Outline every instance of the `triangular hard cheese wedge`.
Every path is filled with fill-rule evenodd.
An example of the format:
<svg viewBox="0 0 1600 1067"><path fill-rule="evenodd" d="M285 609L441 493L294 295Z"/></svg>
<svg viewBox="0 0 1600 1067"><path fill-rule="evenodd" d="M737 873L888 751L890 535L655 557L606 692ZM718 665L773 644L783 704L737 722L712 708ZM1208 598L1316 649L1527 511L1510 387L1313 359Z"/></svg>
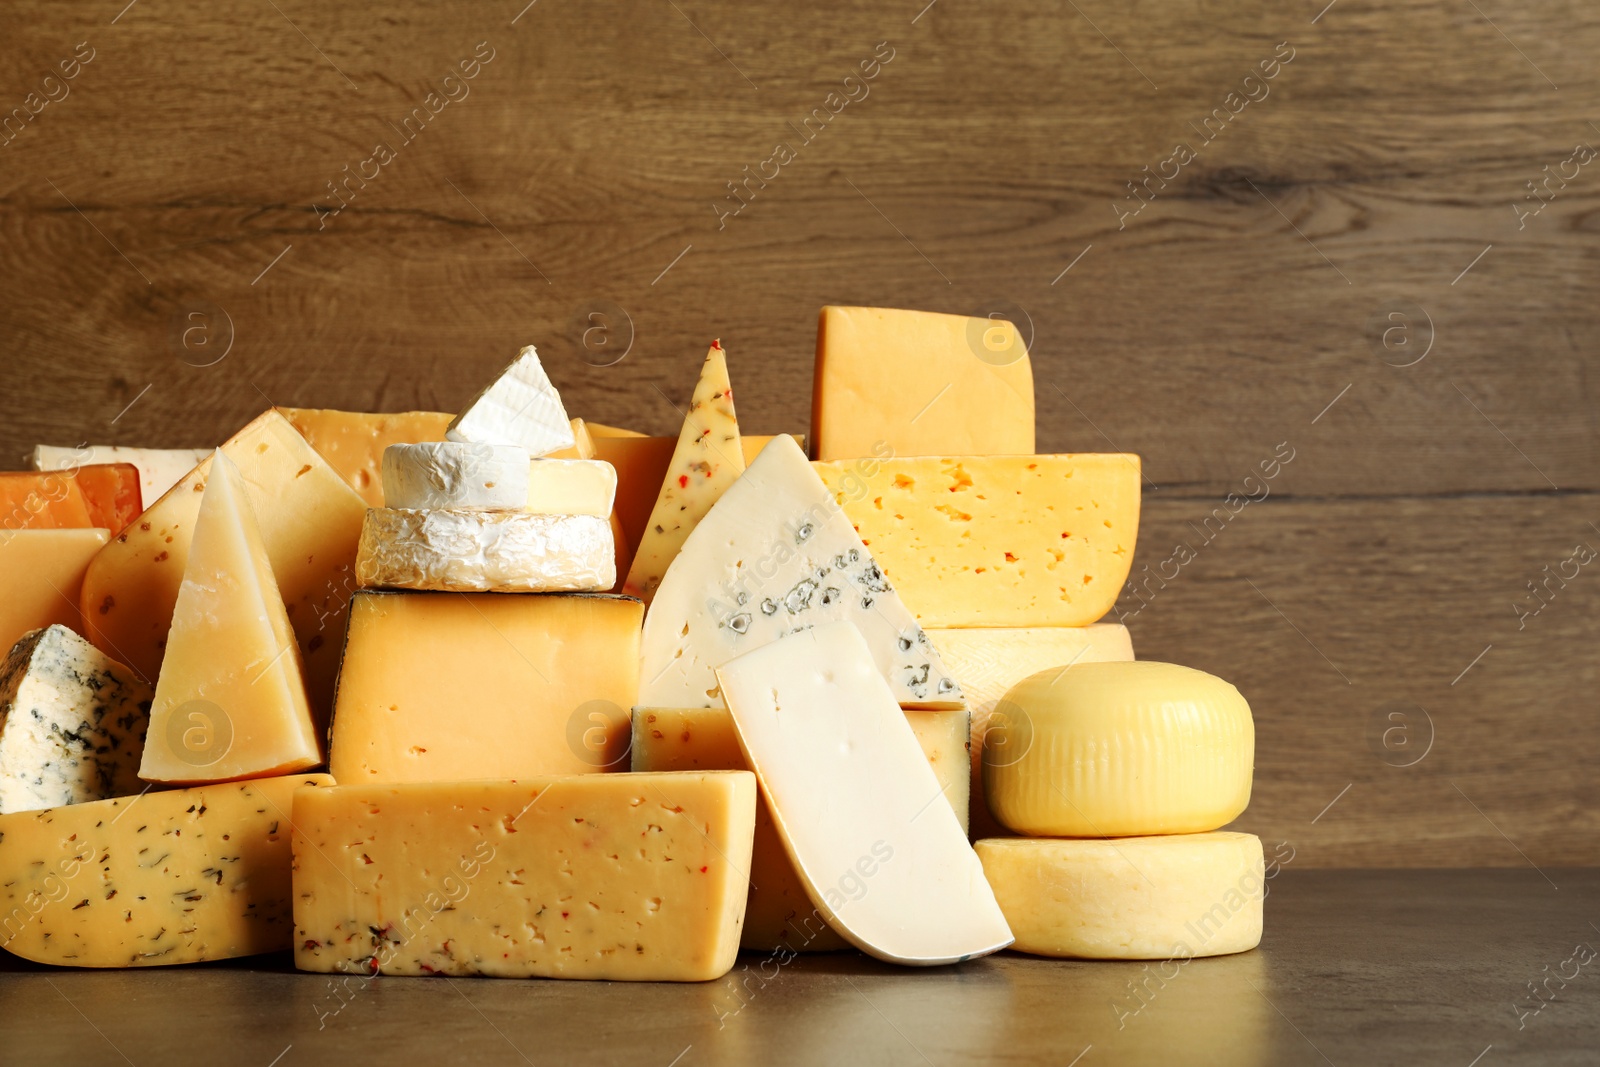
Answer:
<svg viewBox="0 0 1600 1067"><path fill-rule="evenodd" d="M721 704L714 670L737 656L808 626L842 620L853 622L865 637L877 667L902 707L964 707L960 687L791 436L775 437L695 528L667 570L646 617L643 633L639 707L706 707Z"/></svg>
<svg viewBox="0 0 1600 1067"><path fill-rule="evenodd" d="M307 698L299 650L239 468L220 451L212 459L156 688L140 773L146 781L169 783L213 782L285 774L314 766L322 760Z"/></svg>
<svg viewBox="0 0 1600 1067"><path fill-rule="evenodd" d="M695 527L745 469L725 355L718 341L713 341L705 361L659 494L632 561L622 592L650 603L666 571Z"/></svg>
<svg viewBox="0 0 1600 1067"><path fill-rule="evenodd" d="M517 445L527 448L533 456L542 456L574 447L574 435L559 395L546 374L533 346L526 346L499 377L479 394L447 426L445 433L447 440L470 443Z"/></svg>

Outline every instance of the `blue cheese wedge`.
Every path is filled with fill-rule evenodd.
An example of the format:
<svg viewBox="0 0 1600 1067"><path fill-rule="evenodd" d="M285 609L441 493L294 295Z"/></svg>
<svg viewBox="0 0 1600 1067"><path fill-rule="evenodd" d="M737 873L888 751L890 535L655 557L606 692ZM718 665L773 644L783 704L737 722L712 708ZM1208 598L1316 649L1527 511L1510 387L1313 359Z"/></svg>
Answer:
<svg viewBox="0 0 1600 1067"><path fill-rule="evenodd" d="M733 658L807 627L840 620L853 621L866 639L879 670L902 707L963 708L961 688L792 437L783 434L773 439L695 527L666 571L647 614L643 634L640 705L652 707L720 707L715 670Z"/></svg>
<svg viewBox="0 0 1600 1067"><path fill-rule="evenodd" d="M54 625L28 633L13 647L0 670L0 813L28 811L136 793L142 788L138 772L152 699L152 689L123 664L116 662L64 626Z"/></svg>
<svg viewBox="0 0 1600 1067"><path fill-rule="evenodd" d="M529 345L521 350L519 356L450 423L445 432L449 441L484 444L520 445L533 456L543 456L575 447L575 437L560 397L544 370L534 347Z"/></svg>

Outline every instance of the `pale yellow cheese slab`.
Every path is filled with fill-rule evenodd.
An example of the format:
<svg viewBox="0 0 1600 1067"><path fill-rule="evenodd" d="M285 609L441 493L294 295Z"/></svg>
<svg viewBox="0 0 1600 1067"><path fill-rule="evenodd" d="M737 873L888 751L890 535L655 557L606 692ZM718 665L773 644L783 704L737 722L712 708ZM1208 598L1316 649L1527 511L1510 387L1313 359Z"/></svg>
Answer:
<svg viewBox="0 0 1600 1067"><path fill-rule="evenodd" d="M641 981L709 981L731 969L739 946L756 803L756 781L750 772L712 772L625 774L386 786L354 785L298 793L294 809L295 963L302 970L331 973L407 975L441 974Z"/></svg>
<svg viewBox="0 0 1600 1067"><path fill-rule="evenodd" d="M1137 456L1121 454L1071 454L1067 455L890 457L813 464L902 598L925 627L995 627L1084 626L1101 619L1114 605L1132 564L1140 511L1140 462Z"/></svg>
<svg viewBox="0 0 1600 1067"><path fill-rule="evenodd" d="M0 816L0 947L35 962L78 967L137 967L183 964L288 950L292 931L290 830L293 799L297 787L332 785L328 775L310 774L164 791Z"/></svg>
<svg viewBox="0 0 1600 1067"><path fill-rule="evenodd" d="M268 410L231 438L220 449L241 468L276 580L303 656L308 692L320 733L331 706L348 601L356 587L354 564L365 508L361 498L280 413ZM80 600L86 637L99 648L154 682L160 667L209 468L209 459L183 478L95 556L85 574Z"/></svg>
<svg viewBox="0 0 1600 1067"><path fill-rule="evenodd" d="M332 729L330 771L343 784L576 774L620 767L625 761L630 731L629 710L638 700L639 633L644 607L635 599L608 595L409 592L371 592L356 594Z"/></svg>
<svg viewBox="0 0 1600 1067"><path fill-rule="evenodd" d="M1104 959L1186 959L1240 952L1256 947L1262 934L1265 881L1262 843L1253 834L1219 833L1092 840L1013 838L979 840L974 847L1016 941L1012 949L1036 955Z"/></svg>
<svg viewBox="0 0 1600 1067"><path fill-rule="evenodd" d="M164 783L201 783L288 774L318 765L322 756L306 692L300 654L240 470L223 452L212 458L150 714L150 724L139 772L143 780Z"/></svg>
<svg viewBox="0 0 1600 1067"><path fill-rule="evenodd" d="M750 892L741 947L748 950L830 951L850 948L850 944L829 927L820 911L813 906L773 823L770 809L764 798L757 808L750 874ZM634 708L631 768L637 771L748 770L731 714L724 708ZM968 791L967 756L968 713L960 710L944 711L912 710L904 713L958 820L966 828Z"/></svg>
<svg viewBox="0 0 1600 1067"><path fill-rule="evenodd" d="M0 530L0 587L5 593L0 599L0 648L9 649L24 633L58 623L81 634L83 628L79 605L82 582L91 559L110 540L110 530L92 529Z"/></svg>

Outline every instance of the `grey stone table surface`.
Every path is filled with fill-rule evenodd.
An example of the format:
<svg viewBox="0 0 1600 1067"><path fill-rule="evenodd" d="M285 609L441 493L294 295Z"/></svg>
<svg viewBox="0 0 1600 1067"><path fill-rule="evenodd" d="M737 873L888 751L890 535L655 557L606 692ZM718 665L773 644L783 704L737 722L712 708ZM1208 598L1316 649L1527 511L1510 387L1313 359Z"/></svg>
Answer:
<svg viewBox="0 0 1600 1067"><path fill-rule="evenodd" d="M1600 870L1346 871L1286 870L1269 883L1265 937L1258 951L1181 965L1044 960L1008 953L948 968L900 969L851 953L801 957L787 963L748 953L724 980L695 985L396 978L332 980L294 972L287 954L185 968L100 972L47 968L8 958L0 965L0 1063L22 1065L233 1064L261 1067L319 1064L635 1064L647 1067L694 1067L705 1064L1155 1064L1436 1064L1456 1067L1600 1062Z"/></svg>

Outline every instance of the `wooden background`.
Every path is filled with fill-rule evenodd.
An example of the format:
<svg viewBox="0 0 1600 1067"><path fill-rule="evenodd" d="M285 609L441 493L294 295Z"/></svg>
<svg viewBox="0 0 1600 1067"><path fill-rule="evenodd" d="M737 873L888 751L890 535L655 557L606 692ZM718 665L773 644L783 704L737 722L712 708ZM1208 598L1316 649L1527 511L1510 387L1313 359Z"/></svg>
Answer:
<svg viewBox="0 0 1600 1067"><path fill-rule="evenodd" d="M270 403L362 409L455 408L522 343L538 342L573 415L671 434L710 337L728 347L746 428L757 433L806 429L816 309L831 301L1018 316L1034 351L1041 451L1139 451L1150 479L1136 575L1187 540L1198 555L1146 603L1124 598L1138 653L1221 673L1250 696L1258 722L1257 795L1240 826L1292 845L1295 865L1562 865L1600 862L1600 563L1584 567L1520 625L1528 584L1600 539L1596 282L1600 280L1600 166L1568 164L1536 217L1527 187L1600 138L1600 8L1574 0L1236 3L1217 0L747 5L708 1L312 4L296 0L17 2L0 9L0 109L17 108L82 41L95 57L0 153L0 454L17 458L35 442L211 446ZM728 192L882 43L894 58L736 217L717 222ZM356 168L480 41L491 62L336 217L326 185ZM1192 529L1283 441L1296 459L1208 545ZM1295 56L1211 144L1192 128L1283 42ZM1121 230L1115 205L1182 141L1197 157Z"/></svg>

